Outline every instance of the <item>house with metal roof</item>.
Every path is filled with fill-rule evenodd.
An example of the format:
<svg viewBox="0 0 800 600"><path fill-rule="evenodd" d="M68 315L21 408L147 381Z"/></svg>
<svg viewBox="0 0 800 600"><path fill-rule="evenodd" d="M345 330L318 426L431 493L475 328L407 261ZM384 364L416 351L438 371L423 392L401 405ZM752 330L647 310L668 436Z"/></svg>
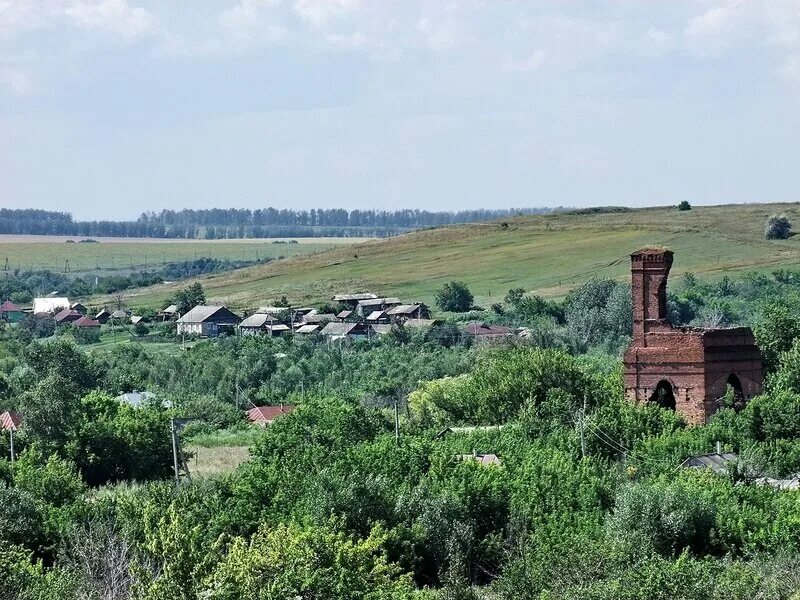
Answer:
<svg viewBox="0 0 800 600"><path fill-rule="evenodd" d="M70 307L70 300L66 297L42 297L38 298L34 298L33 305L33 313L49 313L54 314Z"/></svg>
<svg viewBox="0 0 800 600"><path fill-rule="evenodd" d="M305 335L315 334L320 332L321 328L320 324L304 324L297 328L295 331L296 334Z"/></svg>
<svg viewBox="0 0 800 600"><path fill-rule="evenodd" d="M101 325L99 321L90 318L84 315L81 316L81 317L72 322L72 326L80 328L86 328L90 329L95 328L100 328Z"/></svg>
<svg viewBox="0 0 800 600"><path fill-rule="evenodd" d="M80 312L72 309L67 308L62 310L55 315L54 319L57 325L62 325L75 322L83 316Z"/></svg>
<svg viewBox="0 0 800 600"><path fill-rule="evenodd" d="M98 321L98 322L102 324L106 324L111 317L112 313L108 308L104 307L95 315L94 319Z"/></svg>
<svg viewBox="0 0 800 600"><path fill-rule="evenodd" d="M378 310L386 310L392 307L401 305L402 303L399 298L373 298L359 301L356 306L356 312L362 316Z"/></svg>
<svg viewBox="0 0 800 600"><path fill-rule="evenodd" d="M413 303L411 304L401 304L391 307L386 310L387 314L393 322L398 322L410 319L430 319L430 310L428 306L423 303Z"/></svg>
<svg viewBox="0 0 800 600"><path fill-rule="evenodd" d="M321 330L321 334L327 338L329 342L332 342L347 339L368 339L372 333L370 326L364 323L330 322Z"/></svg>
<svg viewBox="0 0 800 600"><path fill-rule="evenodd" d="M489 324L477 321L473 321L466 324L463 330L465 334L471 336L477 341L487 341L500 340L514 336L513 329L505 326Z"/></svg>
<svg viewBox="0 0 800 600"><path fill-rule="evenodd" d="M364 292L366 293L354 293L336 294L330 299L334 302L344 305L351 310L355 310L359 302L365 300L376 299L377 295Z"/></svg>
<svg viewBox="0 0 800 600"><path fill-rule="evenodd" d="M270 425L277 419L290 413L294 410L296 406L281 404L277 406L265 406L255 407L247 411L247 418L253 423L257 425L266 426Z"/></svg>
<svg viewBox="0 0 800 600"><path fill-rule="evenodd" d="M241 322L241 318L224 306L212 306L198 305L177 320L177 335L200 335L214 338L222 333L234 334L237 325Z"/></svg>
<svg viewBox="0 0 800 600"><path fill-rule="evenodd" d="M241 335L258 335L279 336L291 331L290 327L279 320L276 320L272 314L265 314L257 313L243 319L238 327Z"/></svg>
<svg viewBox="0 0 800 600"><path fill-rule="evenodd" d="M8 300L0 304L0 320L9 323L16 323L22 321L24 314L23 309L9 300Z"/></svg>

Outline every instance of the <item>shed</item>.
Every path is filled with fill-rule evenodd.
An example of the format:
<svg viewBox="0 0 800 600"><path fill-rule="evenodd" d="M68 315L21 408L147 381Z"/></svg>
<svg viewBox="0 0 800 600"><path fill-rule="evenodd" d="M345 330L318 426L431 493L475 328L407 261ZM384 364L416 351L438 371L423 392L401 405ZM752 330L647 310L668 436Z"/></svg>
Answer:
<svg viewBox="0 0 800 600"><path fill-rule="evenodd" d="M388 323L388 317L385 311L381 310L377 310L372 312L364 318L366 321L374 323L379 323L383 322Z"/></svg>
<svg viewBox="0 0 800 600"><path fill-rule="evenodd" d="M319 332L320 330L320 324L306 324L301 326L296 329L295 333L303 335L307 335Z"/></svg>
<svg viewBox="0 0 800 600"><path fill-rule="evenodd" d="M241 321L240 317L223 306L212 306L198 305L177 320L177 335L199 335L215 337L224 332L232 333Z"/></svg>
<svg viewBox="0 0 800 600"><path fill-rule="evenodd" d="M106 324L111 317L112 312L108 308L104 308L99 311L95 316L95 320L96 320L102 324Z"/></svg>
<svg viewBox="0 0 800 600"><path fill-rule="evenodd" d="M110 314L111 318L115 320L124 320L128 319L128 314L125 310L119 309L117 309Z"/></svg>
<svg viewBox="0 0 800 600"><path fill-rule="evenodd" d="M331 313L319 314L306 314L303 318L303 322L310 324L317 324L322 323L328 321L332 321L336 320L336 315Z"/></svg>
<svg viewBox="0 0 800 600"><path fill-rule="evenodd" d="M406 320L402 322L402 325L407 328L413 328L422 329L431 327L437 324L439 321L432 319L420 319L412 318Z"/></svg>
<svg viewBox="0 0 800 600"><path fill-rule="evenodd" d="M356 312L360 315L368 314L377 310L384 310L394 306L402 305L402 302L397 298L373 298L359 301L356 306Z"/></svg>
<svg viewBox="0 0 800 600"><path fill-rule="evenodd" d="M277 406L265 406L255 407L247 411L247 417L252 423L263 426L271 425L275 420L283 416L292 412L296 406L282 404Z"/></svg>
<svg viewBox="0 0 800 600"><path fill-rule="evenodd" d="M690 457L683 461L680 466L681 468L702 469L709 469L718 474L727 474L730 466L738 462L738 456L733 453L710 453Z"/></svg>
<svg viewBox="0 0 800 600"><path fill-rule="evenodd" d="M83 315L87 314L88 310L82 303L78 302L74 302L70 304L70 309L75 310Z"/></svg>
<svg viewBox="0 0 800 600"><path fill-rule="evenodd" d="M178 316L178 308L176 304L171 304L157 313L157 316L163 321L174 319Z"/></svg>
<svg viewBox="0 0 800 600"><path fill-rule="evenodd" d="M351 309L355 309L359 302L365 300L376 299L377 295L370 293L362 292L364 293L351 293L337 294L332 297L332 301L348 306Z"/></svg>
<svg viewBox="0 0 800 600"><path fill-rule="evenodd" d="M144 321L144 317L143 316L135 315L131 315L130 320L131 324L135 325L139 323Z"/></svg>
<svg viewBox="0 0 800 600"><path fill-rule="evenodd" d="M501 460L497 455L492 453L486 454L481 454L474 452L471 454L466 454L458 455L458 458L463 461L473 461L482 466L501 466Z"/></svg>
<svg viewBox="0 0 800 600"><path fill-rule="evenodd" d="M15 304L9 300L8 300L0 304L0 321L4 321L10 323L16 323L22 320L23 316L24 316L22 308Z"/></svg>

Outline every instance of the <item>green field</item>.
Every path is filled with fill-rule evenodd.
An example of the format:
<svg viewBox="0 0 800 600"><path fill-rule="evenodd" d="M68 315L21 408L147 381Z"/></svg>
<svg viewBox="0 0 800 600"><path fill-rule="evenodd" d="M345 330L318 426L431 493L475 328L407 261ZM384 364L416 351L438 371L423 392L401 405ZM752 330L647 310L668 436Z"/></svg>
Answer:
<svg viewBox="0 0 800 600"><path fill-rule="evenodd" d="M249 240L165 240L118 238L93 238L100 240L96 243L67 243L67 239L77 240L81 239L55 236L12 236L0 235L0 270L48 270L60 273L78 273L110 271L122 272L137 270L155 269L164 264L192 260L202 257L232 260L253 261L317 253L363 240L356 238L298 238L296 243L277 243L271 239Z"/></svg>
<svg viewBox="0 0 800 600"><path fill-rule="evenodd" d="M595 276L625 279L629 270L628 253L646 245L666 245L676 252L674 273L691 271L704 276L720 277L723 273L800 266L800 236L781 241L764 241L763 224L770 213L786 213L794 222L800 222L800 204L776 205L734 205L696 208L684 213L671 208L641 209L627 212L587 213L566 213L514 218L505 223L475 224L420 231L393 238L370 241L318 254L201 278L210 300L224 301L235 308L250 308L268 303L284 295L297 305L326 299L336 292L363 290L431 303L435 290L448 280L461 279L468 283L479 303L486 304L500 300L511 287L521 287L547 297L561 297L572 287ZM131 303L154 306L163 305L180 284L131 292Z"/></svg>

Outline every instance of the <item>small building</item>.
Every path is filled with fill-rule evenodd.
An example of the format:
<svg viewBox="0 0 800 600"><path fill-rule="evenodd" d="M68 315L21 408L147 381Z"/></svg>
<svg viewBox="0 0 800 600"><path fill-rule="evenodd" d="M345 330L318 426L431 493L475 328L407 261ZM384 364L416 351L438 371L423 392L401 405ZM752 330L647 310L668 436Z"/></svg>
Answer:
<svg viewBox="0 0 800 600"><path fill-rule="evenodd" d="M171 304L157 313L157 316L161 321L165 321L175 319L178 315L178 308L176 304Z"/></svg>
<svg viewBox="0 0 800 600"><path fill-rule="evenodd" d="M733 453L728 453L716 452L714 453L703 454L690 457L683 461L680 466L681 468L700 469L709 469L718 474L727 474L730 468L738 462L738 456Z"/></svg>
<svg viewBox="0 0 800 600"><path fill-rule="evenodd" d="M5 411L0 414L0 428L7 431L17 431L21 423L21 417L18 412L10 411Z"/></svg>
<svg viewBox="0 0 800 600"><path fill-rule="evenodd" d="M247 418L254 424L262 426L269 426L277 419L295 410L295 406L282 404L277 406L265 406L255 407L247 411Z"/></svg>
<svg viewBox="0 0 800 600"><path fill-rule="evenodd" d="M349 309L355 310L359 302L372 299L376 299L377 295L370 293L346 293L344 294L337 294L332 297L332 301L341 304L346 305Z"/></svg>
<svg viewBox="0 0 800 600"><path fill-rule="evenodd" d="M111 317L112 313L109 309L104 307L95 315L94 319L98 321L99 323L104 324L108 322Z"/></svg>
<svg viewBox="0 0 800 600"><path fill-rule="evenodd" d="M428 306L423 303L414 303L412 304L403 304L391 307L386 310L387 314L393 322L399 322L411 319L430 319L430 310Z"/></svg>
<svg viewBox="0 0 800 600"><path fill-rule="evenodd" d="M78 302L74 302L70 304L70 309L78 312L83 315L87 314L88 310L82 303Z"/></svg>
<svg viewBox="0 0 800 600"><path fill-rule="evenodd" d="M377 323L369 325L369 329L372 334L377 337L380 337L391 333L394 328L393 324L385 323Z"/></svg>
<svg viewBox="0 0 800 600"><path fill-rule="evenodd" d="M47 297L34 298L33 305L33 313L46 313L55 314L65 309L70 309L70 300L66 297L55 297L49 296Z"/></svg>
<svg viewBox="0 0 800 600"><path fill-rule="evenodd" d="M144 318L143 316L135 315L131 315L130 320L131 324L136 325L139 323L143 323L144 322Z"/></svg>
<svg viewBox="0 0 800 600"><path fill-rule="evenodd" d="M84 315L71 323L74 327L91 329L92 328L100 328L101 325L99 321L95 320Z"/></svg>
<svg viewBox="0 0 800 600"><path fill-rule="evenodd" d="M126 404L134 408L139 408L144 404L154 398L154 394L146 391L142 392L134 390L134 391L121 394L115 398L121 403Z"/></svg>
<svg viewBox="0 0 800 600"><path fill-rule="evenodd" d="M129 316L128 312L122 309L117 309L111 313L110 318L115 321L124 321L128 320Z"/></svg>
<svg viewBox="0 0 800 600"><path fill-rule="evenodd" d="M354 311L350 310L342 310L341 312L336 315L336 318L341 321L345 321L350 318L354 315Z"/></svg>
<svg viewBox="0 0 800 600"><path fill-rule="evenodd" d="M211 337L215 337L223 333L235 334L235 328L241 321L240 317L223 306L212 306L198 305L177 320L177 335L199 335Z"/></svg>
<svg viewBox="0 0 800 600"><path fill-rule="evenodd" d="M372 312L365 317L365 320L370 323L389 323L389 318L387 314L384 310L377 310Z"/></svg>
<svg viewBox="0 0 800 600"><path fill-rule="evenodd" d="M499 325L488 324L484 322L473 321L468 323L463 330L465 334L475 338L476 341L489 341L506 339L514 335L512 329L508 327Z"/></svg>
<svg viewBox="0 0 800 600"><path fill-rule="evenodd" d="M420 329L424 329L432 327L440 322L438 320L430 319L426 319L412 318L406 320L402 322L403 327L407 328Z"/></svg>
<svg viewBox="0 0 800 600"><path fill-rule="evenodd" d="M311 313L307 314L302 317L302 322L308 324L321 324L327 322L335 321L337 317L335 314L329 313L325 313L321 314L314 312L313 314Z"/></svg>
<svg viewBox="0 0 800 600"><path fill-rule="evenodd" d="M392 307L401 305L403 303L397 298L373 298L359 301L356 306L356 311L359 315L363 316L372 312L386 310Z"/></svg>
<svg viewBox="0 0 800 600"><path fill-rule="evenodd" d="M304 324L297 328L295 331L296 334L305 335L315 334L320 332L321 328L320 324Z"/></svg>
<svg viewBox="0 0 800 600"><path fill-rule="evenodd" d="M475 452L471 454L464 454L456 456L462 461L472 461L477 463L481 466L501 466L501 459L495 454L482 454Z"/></svg>
<svg viewBox="0 0 800 600"><path fill-rule="evenodd" d="M57 325L63 325L74 322L84 316L81 313L75 310L67 308L62 310L55 315L54 319Z"/></svg>
<svg viewBox="0 0 800 600"><path fill-rule="evenodd" d="M257 335L280 336L290 331L290 327L276 319L275 321L273 314L264 314L256 313L244 319L239 325L239 331L241 335Z"/></svg>
<svg viewBox="0 0 800 600"><path fill-rule="evenodd" d="M9 300L8 300L0 304L0 320L9 323L19 323L23 318L24 314L23 309Z"/></svg>
<svg viewBox="0 0 800 600"><path fill-rule="evenodd" d="M347 339L366 339L370 336L372 332L369 326L363 323L352 323L330 322L321 330L321 334L327 338L331 342Z"/></svg>

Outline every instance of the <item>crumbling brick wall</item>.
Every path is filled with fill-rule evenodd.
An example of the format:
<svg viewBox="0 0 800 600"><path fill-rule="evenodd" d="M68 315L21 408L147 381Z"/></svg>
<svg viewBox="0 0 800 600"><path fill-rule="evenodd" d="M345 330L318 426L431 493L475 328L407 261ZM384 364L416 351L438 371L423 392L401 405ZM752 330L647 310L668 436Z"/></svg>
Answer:
<svg viewBox="0 0 800 600"><path fill-rule="evenodd" d="M719 406L719 400L725 393L729 382L737 392L738 401L742 403L761 392L762 378L761 355L756 345L750 328L706 329L673 327L668 321L666 287L674 253L665 249L646 248L631 254L633 317L633 338L624 358L624 377L626 397L635 402L655 401L665 397L664 390L669 391L668 405L684 416L690 424L704 424Z"/></svg>

